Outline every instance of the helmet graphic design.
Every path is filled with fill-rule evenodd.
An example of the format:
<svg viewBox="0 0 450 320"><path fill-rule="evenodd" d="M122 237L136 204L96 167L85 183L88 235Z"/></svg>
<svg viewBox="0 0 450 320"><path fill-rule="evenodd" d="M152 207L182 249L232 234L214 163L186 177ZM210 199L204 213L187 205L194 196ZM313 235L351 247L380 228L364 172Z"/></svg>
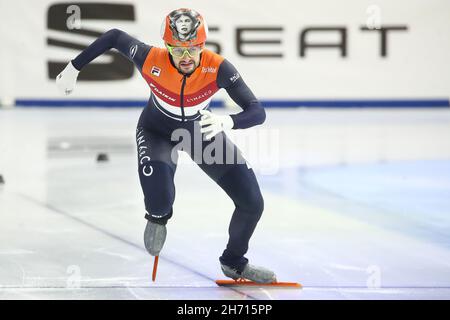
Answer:
<svg viewBox="0 0 450 320"><path fill-rule="evenodd" d="M173 11L166 16L161 27L161 36L165 43L175 46L193 46L200 45L206 42L208 32L208 28L206 22L200 14L193 10L185 8L181 8Z"/></svg>

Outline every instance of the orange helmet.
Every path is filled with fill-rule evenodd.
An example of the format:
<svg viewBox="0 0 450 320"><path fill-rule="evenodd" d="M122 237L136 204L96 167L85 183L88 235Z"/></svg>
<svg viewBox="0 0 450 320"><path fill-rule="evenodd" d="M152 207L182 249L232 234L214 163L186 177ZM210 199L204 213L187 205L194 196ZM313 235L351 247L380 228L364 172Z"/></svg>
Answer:
<svg viewBox="0 0 450 320"><path fill-rule="evenodd" d="M181 8L173 11L166 16L161 27L161 36L165 43L174 46L195 46L205 44L208 33L208 26L202 16L194 10L185 8Z"/></svg>

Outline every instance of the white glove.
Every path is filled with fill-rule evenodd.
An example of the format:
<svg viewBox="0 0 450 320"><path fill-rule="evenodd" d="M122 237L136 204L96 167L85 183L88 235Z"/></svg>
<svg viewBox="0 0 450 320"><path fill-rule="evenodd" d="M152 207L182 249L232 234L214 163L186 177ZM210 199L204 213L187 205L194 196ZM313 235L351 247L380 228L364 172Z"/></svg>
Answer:
<svg viewBox="0 0 450 320"><path fill-rule="evenodd" d="M202 128L200 129L201 133L207 133L205 137L208 141L217 134L222 131L232 129L234 125L233 119L228 115L223 116L214 114L207 110L200 110L199 113L202 114L201 120L199 123Z"/></svg>
<svg viewBox="0 0 450 320"><path fill-rule="evenodd" d="M62 94L69 95L74 89L77 79L79 72L72 64L70 61L67 66L65 68L56 78L56 84L58 88L58 89Z"/></svg>

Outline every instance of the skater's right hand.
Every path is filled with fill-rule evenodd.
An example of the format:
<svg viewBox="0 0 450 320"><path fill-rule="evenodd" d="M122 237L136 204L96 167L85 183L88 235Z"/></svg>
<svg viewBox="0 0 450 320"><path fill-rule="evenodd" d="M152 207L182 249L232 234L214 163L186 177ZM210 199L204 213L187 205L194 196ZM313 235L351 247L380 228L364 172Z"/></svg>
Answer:
<svg viewBox="0 0 450 320"><path fill-rule="evenodd" d="M65 95L69 95L74 89L77 79L79 72L73 65L70 61L67 66L65 68L56 78L56 84L60 92Z"/></svg>

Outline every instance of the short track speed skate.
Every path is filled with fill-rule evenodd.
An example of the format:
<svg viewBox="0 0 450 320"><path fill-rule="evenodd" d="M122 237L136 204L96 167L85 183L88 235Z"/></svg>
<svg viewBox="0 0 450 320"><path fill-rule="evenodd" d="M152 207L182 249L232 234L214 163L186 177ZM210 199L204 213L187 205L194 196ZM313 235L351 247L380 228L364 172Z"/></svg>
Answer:
<svg viewBox="0 0 450 320"><path fill-rule="evenodd" d="M262 267L255 266L250 264L247 264L241 273L237 270L229 267L225 265L221 264L222 272L228 277L234 280L216 280L216 284L220 286L269 286L284 287L301 288L301 285L299 283L291 282L278 282L274 272Z"/></svg>

